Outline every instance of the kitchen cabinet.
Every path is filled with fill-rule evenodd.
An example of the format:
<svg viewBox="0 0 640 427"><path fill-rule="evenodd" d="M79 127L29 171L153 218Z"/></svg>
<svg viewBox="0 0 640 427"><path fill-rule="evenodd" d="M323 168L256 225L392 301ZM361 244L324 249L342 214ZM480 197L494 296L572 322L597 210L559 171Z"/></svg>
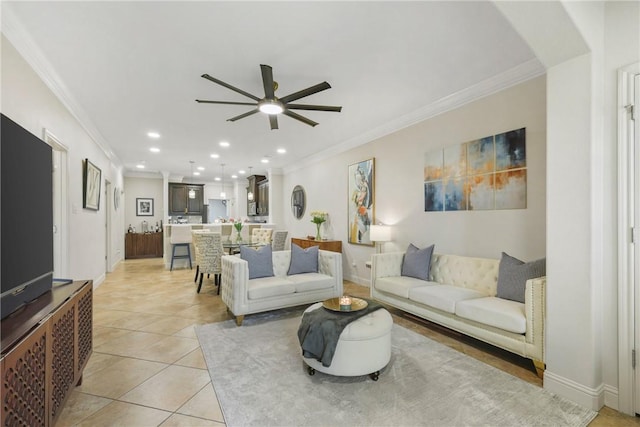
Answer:
<svg viewBox="0 0 640 427"><path fill-rule="evenodd" d="M263 216L268 215L269 211L269 181L263 181L258 184L257 210L257 214Z"/></svg>
<svg viewBox="0 0 640 427"><path fill-rule="evenodd" d="M191 184L181 184L171 183L169 186L169 215L202 215L204 203L204 192L203 185ZM189 191L193 189L195 192L195 198L190 199L188 195Z"/></svg>
<svg viewBox="0 0 640 427"><path fill-rule="evenodd" d="M252 175L247 178L249 184L247 190L247 216L259 216L268 214L268 181L264 175ZM263 191L263 199L266 184L266 205L264 199L261 207L260 203L260 191Z"/></svg>
<svg viewBox="0 0 640 427"><path fill-rule="evenodd" d="M304 249L313 246L319 246L320 249L330 251L342 253L342 242L338 240L313 240L302 238L292 238L290 243L295 244Z"/></svg>

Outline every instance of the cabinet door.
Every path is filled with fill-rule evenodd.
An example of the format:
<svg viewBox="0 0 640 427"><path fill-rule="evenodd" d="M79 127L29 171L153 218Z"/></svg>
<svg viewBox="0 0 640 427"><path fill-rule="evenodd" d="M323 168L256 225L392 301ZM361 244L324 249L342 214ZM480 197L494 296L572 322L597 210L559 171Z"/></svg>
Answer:
<svg viewBox="0 0 640 427"><path fill-rule="evenodd" d="M186 186L182 184L169 184L169 210L171 215L183 215L187 213L187 208L188 190Z"/></svg>
<svg viewBox="0 0 640 427"><path fill-rule="evenodd" d="M258 215L267 215L269 211L269 182L265 182L258 185Z"/></svg>
<svg viewBox="0 0 640 427"><path fill-rule="evenodd" d="M203 211L203 186L187 186L187 198L188 214L201 215ZM195 191L195 198L192 199L188 197L188 191L191 190Z"/></svg>

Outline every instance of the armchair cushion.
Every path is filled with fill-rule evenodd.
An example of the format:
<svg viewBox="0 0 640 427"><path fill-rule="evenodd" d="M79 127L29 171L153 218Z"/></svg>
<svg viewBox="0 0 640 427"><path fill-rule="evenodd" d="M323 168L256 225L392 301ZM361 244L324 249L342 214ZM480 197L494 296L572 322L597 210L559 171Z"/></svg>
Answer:
<svg viewBox="0 0 640 427"><path fill-rule="evenodd" d="M291 245L291 259L289 269L286 275L293 275L307 273L318 273L318 262L319 248L318 246L314 246L304 249L293 243Z"/></svg>
<svg viewBox="0 0 640 427"><path fill-rule="evenodd" d="M267 245L260 247L257 250L243 245L240 248L240 258L247 261L248 265L249 279L268 277L274 276L271 245Z"/></svg>
<svg viewBox="0 0 640 427"><path fill-rule="evenodd" d="M432 245L422 249L417 248L414 244L410 244L405 254L402 266L401 275L404 276L412 277L426 281L429 280L429 274L431 259L434 249L434 245Z"/></svg>
<svg viewBox="0 0 640 427"><path fill-rule="evenodd" d="M534 278L541 277L546 275L546 259L544 258L534 261L526 263L511 256L503 252L500 260L497 284L497 297L523 303L525 302L525 290L526 280Z"/></svg>

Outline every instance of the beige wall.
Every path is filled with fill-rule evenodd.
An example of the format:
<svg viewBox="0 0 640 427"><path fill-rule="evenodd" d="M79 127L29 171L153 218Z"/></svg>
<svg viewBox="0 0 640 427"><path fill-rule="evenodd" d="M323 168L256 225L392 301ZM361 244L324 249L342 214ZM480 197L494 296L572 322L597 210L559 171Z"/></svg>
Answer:
<svg viewBox="0 0 640 427"><path fill-rule="evenodd" d="M283 180L283 189L286 201L295 185L303 185L307 193L307 208L304 218L295 221L288 208L285 215L285 223L292 237L314 234L315 227L310 221L309 212L315 210L327 210L330 216L324 233L327 237L343 241L344 265L345 278L364 284L369 282L369 271L364 264L374 251L373 247L347 244L347 169L349 164L375 157L375 216L377 221L393 225L392 234L393 242L385 244L385 251L404 251L409 243L424 246L434 243L436 252L483 257L499 258L502 250L526 261L545 256L546 176L546 116L545 77L540 77L440 115L307 167L288 173ZM424 212L423 177L424 155L429 151L522 127L526 127L527 149L527 209L453 212Z"/></svg>
<svg viewBox="0 0 640 427"><path fill-rule="evenodd" d="M141 225L142 221L147 221L149 227L155 226L156 222L164 221L164 209L163 182L162 178L155 179L149 178L144 178L124 177L124 211L125 215L124 220L124 228L121 232L126 233L129 226L135 227L137 232L141 232ZM150 198L154 199L154 216L136 216L136 198Z"/></svg>

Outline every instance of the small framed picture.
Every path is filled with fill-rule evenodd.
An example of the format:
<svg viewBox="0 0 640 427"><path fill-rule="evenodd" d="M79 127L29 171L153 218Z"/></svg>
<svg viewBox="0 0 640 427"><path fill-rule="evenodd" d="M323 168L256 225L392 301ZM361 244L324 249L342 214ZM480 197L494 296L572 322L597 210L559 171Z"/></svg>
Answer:
<svg viewBox="0 0 640 427"><path fill-rule="evenodd" d="M99 210L101 186L101 170L87 159L85 159L83 163L83 209Z"/></svg>
<svg viewBox="0 0 640 427"><path fill-rule="evenodd" d="M136 198L136 216L154 216L154 198Z"/></svg>

